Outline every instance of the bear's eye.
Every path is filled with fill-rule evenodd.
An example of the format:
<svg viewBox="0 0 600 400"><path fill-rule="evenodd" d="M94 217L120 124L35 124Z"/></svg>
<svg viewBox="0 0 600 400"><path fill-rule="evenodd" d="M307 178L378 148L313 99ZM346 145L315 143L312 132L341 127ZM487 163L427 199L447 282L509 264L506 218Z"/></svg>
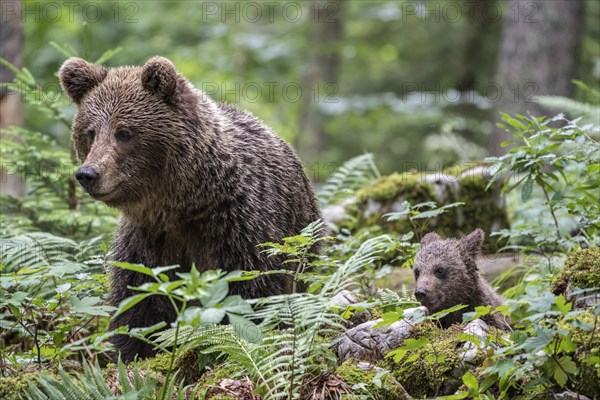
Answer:
<svg viewBox="0 0 600 400"><path fill-rule="evenodd" d="M418 270L414 270L415 279L416 278L418 278L420 274L420 271Z"/></svg>
<svg viewBox="0 0 600 400"><path fill-rule="evenodd" d="M95 131L92 129L86 129L84 132L84 136L85 136L89 144L93 143L93 142L95 138Z"/></svg>
<svg viewBox="0 0 600 400"><path fill-rule="evenodd" d="M444 277L446 274L446 269L442 267L437 267L434 272L434 274L438 277Z"/></svg>
<svg viewBox="0 0 600 400"><path fill-rule="evenodd" d="M132 132L128 129L124 128L120 128L116 133L115 136L118 141L125 142L129 141L133 135L132 136Z"/></svg>

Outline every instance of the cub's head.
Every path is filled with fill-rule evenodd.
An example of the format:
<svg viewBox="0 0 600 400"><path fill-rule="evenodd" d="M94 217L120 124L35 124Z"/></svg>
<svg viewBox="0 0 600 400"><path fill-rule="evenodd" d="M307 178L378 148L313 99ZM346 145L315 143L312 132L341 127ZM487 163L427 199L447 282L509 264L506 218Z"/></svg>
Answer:
<svg viewBox="0 0 600 400"><path fill-rule="evenodd" d="M477 287L479 274L474 258L480 253L484 237L484 233L481 229L477 229L471 233L459 239L443 239L435 233L429 233L422 238L420 251L416 255L413 271L416 284L415 295L418 301L433 313L461 304L467 304L469 293Z"/></svg>
<svg viewBox="0 0 600 400"><path fill-rule="evenodd" d="M72 128L72 137L77 155L82 165L76 173L76 179L91 196L108 204L117 207L138 202L148 194L157 191L161 183L168 159L185 146L185 139L179 138L186 129L186 120L183 106L182 102L190 100L189 88L185 79L178 75L172 63L167 58L153 57L142 67L123 67L111 69L89 63L80 58L72 58L66 61L59 70L59 77L63 89L77 106L77 111Z"/></svg>

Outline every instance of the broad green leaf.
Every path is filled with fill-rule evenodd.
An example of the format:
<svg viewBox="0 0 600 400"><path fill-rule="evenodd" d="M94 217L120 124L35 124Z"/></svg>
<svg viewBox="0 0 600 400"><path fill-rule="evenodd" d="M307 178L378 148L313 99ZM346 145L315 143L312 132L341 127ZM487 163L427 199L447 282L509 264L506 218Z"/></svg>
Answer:
<svg viewBox="0 0 600 400"><path fill-rule="evenodd" d="M261 343L263 339L261 329L255 324L242 316L236 314L232 314L228 313L229 323L234 329L237 335L241 338L251 343Z"/></svg>
<svg viewBox="0 0 600 400"><path fill-rule="evenodd" d="M224 281L217 281L210 285L206 289L206 293L200 296L200 301L204 307L211 307L216 305L225 299L228 293L229 289L228 282Z"/></svg>
<svg viewBox="0 0 600 400"><path fill-rule="evenodd" d="M531 196L533 188L533 176L529 175L526 180L523 186L521 194L521 198L523 202L527 202Z"/></svg>
<svg viewBox="0 0 600 400"><path fill-rule="evenodd" d="M115 314L115 316L117 316L125 312L133 307L137 304L153 294L151 293L142 293L130 297L123 300L119 305Z"/></svg>
<svg viewBox="0 0 600 400"><path fill-rule="evenodd" d="M572 310L572 303L568 303L565 298L564 295L560 294L561 295L557 296L554 302L554 305L557 310L561 312L562 315L565 315Z"/></svg>
<svg viewBox="0 0 600 400"><path fill-rule="evenodd" d="M200 321L203 325L212 324L217 324L221 322L225 316L225 312L223 309L219 308L210 307L210 308L205 309L201 312L200 317Z"/></svg>
<svg viewBox="0 0 600 400"><path fill-rule="evenodd" d="M115 308L111 306L95 305L102 301L99 297L85 297L79 300L76 296L71 299L72 311L91 315L108 316L110 311L111 311Z"/></svg>
<svg viewBox="0 0 600 400"><path fill-rule="evenodd" d="M462 380L466 387L475 391L479 388L479 383L477 379L471 372L472 371L468 371L462 376Z"/></svg>
<svg viewBox="0 0 600 400"><path fill-rule="evenodd" d="M112 265L119 268L131 271L140 273L148 276L155 277L155 275L151 268L149 268L139 264L134 264L126 262L112 262L111 265Z"/></svg>

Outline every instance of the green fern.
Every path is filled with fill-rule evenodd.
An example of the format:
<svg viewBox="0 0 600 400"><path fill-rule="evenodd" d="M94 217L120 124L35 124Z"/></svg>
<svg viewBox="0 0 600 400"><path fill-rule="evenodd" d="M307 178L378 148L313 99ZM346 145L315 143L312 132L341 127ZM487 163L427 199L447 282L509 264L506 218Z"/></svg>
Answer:
<svg viewBox="0 0 600 400"><path fill-rule="evenodd" d="M318 198L323 206L335 204L348 197L374 179L380 177L380 173L375 165L372 153L367 153L348 160L333 174L329 177L323 186L318 192Z"/></svg>
<svg viewBox="0 0 600 400"><path fill-rule="evenodd" d="M569 115L573 118L577 118L581 117L584 123L590 123L597 126L600 125L600 97L600 92L582 82L577 80L571 81L578 87L584 100L580 101L565 97L557 96L539 96L538 99L541 105L553 110L557 110L562 111Z"/></svg>
<svg viewBox="0 0 600 400"><path fill-rule="evenodd" d="M600 110L598 106L559 96L539 96L538 99L541 105L553 110L560 110L565 112L575 118L581 117L585 123L591 123L596 125L600 124Z"/></svg>
<svg viewBox="0 0 600 400"><path fill-rule="evenodd" d="M235 333L241 331L231 326L214 325L202 326L195 329L188 327L181 327L177 337L182 350L193 348L204 354L214 353L228 355L227 362L236 364L252 377L258 391L264 399L299 398L303 386L311 374L319 370L333 368L337 360L331 348L333 343L322 338L337 337L344 328L342 317L331 307L331 298L343 289L349 289L366 267L376 261L379 253L386 251L393 242L391 236L383 235L365 241L352 257L337 267L331 275L321 283L319 290L307 293L296 293L269 297L259 300L253 318L259 322L263 337L262 343L254 344ZM284 252L293 258L302 252L303 246L311 247L313 240L299 240L288 240L277 248L277 254ZM156 335L156 341L167 347L176 345L176 329L169 329ZM320 230L316 228L308 230L317 238ZM321 260L320 263L331 263L331 260Z"/></svg>
<svg viewBox="0 0 600 400"><path fill-rule="evenodd" d="M177 388L175 379L170 379L168 383L162 382L159 378L143 374L136 365L129 371L123 362L119 361L117 367L118 386L122 394L115 394L107 382L106 378L102 375L102 371L97 363L94 365L84 362L83 367L83 373L79 373L73 376L64 371L62 367L58 367L58 377L45 374L38 375L35 380L28 383L28 389L24 397L29 400L73 400L140 399L155 400L162 392L167 393L167 398L173 398L172 394L177 394L176 398L181 400L185 399L185 391L181 383Z"/></svg>

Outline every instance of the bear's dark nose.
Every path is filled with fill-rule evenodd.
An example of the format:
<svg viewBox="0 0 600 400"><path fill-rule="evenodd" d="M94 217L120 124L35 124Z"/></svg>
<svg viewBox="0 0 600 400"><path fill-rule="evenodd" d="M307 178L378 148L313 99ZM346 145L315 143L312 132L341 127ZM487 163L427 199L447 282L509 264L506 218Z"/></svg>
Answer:
<svg viewBox="0 0 600 400"><path fill-rule="evenodd" d="M416 288L415 292L415 296L418 301L421 302L426 298L426 290L423 288Z"/></svg>
<svg viewBox="0 0 600 400"><path fill-rule="evenodd" d="M84 188L89 191L89 190L97 180L99 176L99 174L94 168L90 167L81 167L76 173L75 177Z"/></svg>

